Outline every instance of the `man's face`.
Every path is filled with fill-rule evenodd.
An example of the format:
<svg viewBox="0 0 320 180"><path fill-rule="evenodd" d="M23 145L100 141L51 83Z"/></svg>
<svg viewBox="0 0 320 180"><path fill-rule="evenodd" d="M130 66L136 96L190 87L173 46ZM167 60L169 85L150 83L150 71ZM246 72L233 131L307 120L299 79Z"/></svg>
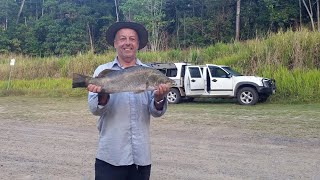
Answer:
<svg viewBox="0 0 320 180"><path fill-rule="evenodd" d="M124 28L125 29L120 29L117 33L114 42L114 47L116 48L118 55L121 60L130 60L130 61L136 58L136 54L139 46L139 41L138 36L135 30Z"/></svg>

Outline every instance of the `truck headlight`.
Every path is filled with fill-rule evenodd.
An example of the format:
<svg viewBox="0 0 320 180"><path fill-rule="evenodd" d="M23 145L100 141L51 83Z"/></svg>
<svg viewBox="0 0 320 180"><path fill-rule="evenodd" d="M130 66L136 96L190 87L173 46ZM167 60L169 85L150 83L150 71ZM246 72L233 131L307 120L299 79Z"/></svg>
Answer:
<svg viewBox="0 0 320 180"><path fill-rule="evenodd" d="M262 82L264 87L271 87L271 81L268 79L263 79Z"/></svg>

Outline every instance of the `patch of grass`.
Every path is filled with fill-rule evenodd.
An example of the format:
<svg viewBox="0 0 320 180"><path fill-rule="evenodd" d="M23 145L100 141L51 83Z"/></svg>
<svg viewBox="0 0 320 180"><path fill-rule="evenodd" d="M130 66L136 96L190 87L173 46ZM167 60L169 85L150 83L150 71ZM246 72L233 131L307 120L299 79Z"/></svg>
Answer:
<svg viewBox="0 0 320 180"><path fill-rule="evenodd" d="M320 140L320 118L319 103L309 104L259 104L255 106L243 106L225 101L209 101L200 99L195 102L176 104L169 104L167 113L160 119L169 123L181 123L192 126L205 125L213 128L218 127L223 127L234 128L241 131L247 132L254 132L258 134L267 134L277 136L282 136L296 138L302 138ZM69 120L70 116L81 116L88 115L92 121L92 115L88 112L87 101L87 97L75 97L63 98L58 96L54 98L42 97L7 96L9 97L1 97L0 108L5 108L10 113L3 113L0 118L12 118L13 116L18 119L23 119L27 121L34 121L34 118L30 119L25 116L26 112L34 112L31 117L35 117L41 121L46 121L46 118L38 118L36 113L47 110L54 109L58 112L65 111L67 115L65 120ZM56 115L52 114L48 119ZM15 107L13 108L6 108L8 107Z"/></svg>
<svg viewBox="0 0 320 180"><path fill-rule="evenodd" d="M306 71L307 70L297 69L289 70L283 67L276 68L270 67L266 67L260 70L263 77L268 77L276 79L277 88L277 92L275 96L280 100L283 101L295 103L296 102L320 102L320 71L315 69Z"/></svg>
<svg viewBox="0 0 320 180"><path fill-rule="evenodd" d="M85 88L81 89L80 88L76 89L72 89L72 83L71 79L64 78L60 78L58 79L48 79L26 80L12 80L10 83L9 89L7 88L8 86L8 81L0 81L0 96L24 96L29 95L27 96L42 97L76 97L87 96L87 92Z"/></svg>

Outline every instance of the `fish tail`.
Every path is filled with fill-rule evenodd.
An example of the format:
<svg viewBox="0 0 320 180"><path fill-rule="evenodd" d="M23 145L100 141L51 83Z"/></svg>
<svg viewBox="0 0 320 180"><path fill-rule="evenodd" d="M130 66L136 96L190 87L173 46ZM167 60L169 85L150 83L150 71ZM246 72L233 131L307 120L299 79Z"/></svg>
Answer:
<svg viewBox="0 0 320 180"><path fill-rule="evenodd" d="M88 85L88 81L90 77L83 75L75 73L73 73L72 86L72 88L76 88L87 87Z"/></svg>

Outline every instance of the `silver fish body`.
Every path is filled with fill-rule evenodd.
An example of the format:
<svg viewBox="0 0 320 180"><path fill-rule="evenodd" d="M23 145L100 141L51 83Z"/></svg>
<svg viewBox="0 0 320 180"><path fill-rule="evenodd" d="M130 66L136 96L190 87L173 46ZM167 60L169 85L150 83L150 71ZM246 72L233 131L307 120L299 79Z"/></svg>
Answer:
<svg viewBox="0 0 320 180"><path fill-rule="evenodd" d="M175 86L175 81L165 76L164 74L157 70L152 68L141 66L135 66L120 70L109 70L107 69L103 71L96 77L92 77L86 76L79 74L73 74L73 78L72 85L73 88L83 87L87 87L90 83L102 87L102 92L109 93L109 94L113 93L126 92L135 92L137 93L148 90L154 90L158 85L162 84L166 84L170 87Z"/></svg>

